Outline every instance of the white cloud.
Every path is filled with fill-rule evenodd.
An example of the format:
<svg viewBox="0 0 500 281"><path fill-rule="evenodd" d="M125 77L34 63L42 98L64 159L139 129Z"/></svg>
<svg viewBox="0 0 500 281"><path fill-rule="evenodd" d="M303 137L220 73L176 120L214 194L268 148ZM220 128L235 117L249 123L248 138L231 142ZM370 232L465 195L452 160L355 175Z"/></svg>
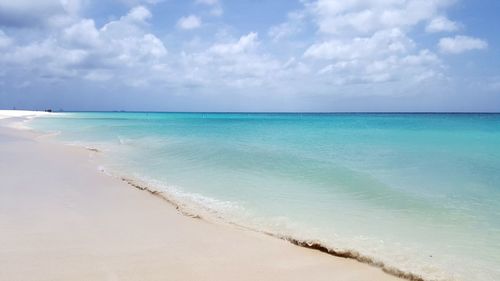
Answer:
<svg viewBox="0 0 500 281"><path fill-rule="evenodd" d="M141 23L145 21L150 19L152 16L151 12L145 7L143 6L137 6L133 8L129 11L129 13L124 17L122 17L122 20L126 20L135 22L139 22Z"/></svg>
<svg viewBox="0 0 500 281"><path fill-rule="evenodd" d="M329 76L334 84L339 85L366 83L378 83L402 80L409 82L418 83L425 80L442 76L434 69L439 67L441 63L437 56L428 50L424 50L415 55L397 56L392 56L382 57L368 61L364 61L356 59L352 60L340 61L330 64L320 69L317 74L321 76Z"/></svg>
<svg viewBox="0 0 500 281"><path fill-rule="evenodd" d="M346 1L326 0L310 0L305 2L305 12L317 29L317 35L302 56L306 59L314 59L311 64L315 66L319 76L331 79L330 82L338 85L362 83L374 83L404 81L412 81L416 83L429 79L441 79L443 70L442 64L438 56L426 49L422 49L419 45L414 42L411 36L413 30L421 27L423 23L427 23L427 32L448 31L460 28L458 24L442 16L456 0L434 0L430 1L412 0L350 0ZM287 24L292 23L288 19Z"/></svg>
<svg viewBox="0 0 500 281"><path fill-rule="evenodd" d="M99 31L96 29L94 21L91 19L84 19L79 22L73 25L66 28L63 32L63 36L66 40L72 44L83 46L97 46L99 43Z"/></svg>
<svg viewBox="0 0 500 281"><path fill-rule="evenodd" d="M104 81L109 79L113 76L138 76L130 73L138 71L143 75L155 67L168 52L159 38L144 30L145 21L151 17L149 10L140 6L131 9L129 13L118 20L109 22L99 29L95 27L95 22L91 19L81 19L62 30L56 29L49 37L23 45L13 45L6 51L0 54L0 62L6 66L21 66L24 71L33 72L28 77L35 79L39 77L54 77L54 79L60 79L81 77L97 81Z"/></svg>
<svg viewBox="0 0 500 281"><path fill-rule="evenodd" d="M183 52L181 58L181 67L178 68L180 72L184 73L184 79L191 84L205 86L202 88L221 87L235 87L241 89L248 89L248 87L271 87L285 80L295 82L294 79L299 75L306 75L309 71L308 67L293 57L284 62L269 54L259 47L260 44L257 33L252 32L240 37L239 39L225 40L213 44L201 52L189 53Z"/></svg>
<svg viewBox="0 0 500 281"><path fill-rule="evenodd" d="M338 60L369 59L393 54L406 53L413 48L414 42L398 29L392 29L390 30L384 30L377 32L372 37L357 37L350 39L346 39L342 40L334 39L324 42L314 44L305 51L304 56L317 59Z"/></svg>
<svg viewBox="0 0 500 281"><path fill-rule="evenodd" d="M83 0L60 0L60 2L66 12L71 15L77 15L80 11L84 5L85 1Z"/></svg>
<svg viewBox="0 0 500 281"><path fill-rule="evenodd" d="M5 67L12 66L21 66L26 71L32 72L27 79L37 79L33 74L46 78L57 79L64 79L70 77L75 77L78 73L76 67L88 58L88 52L84 50L65 48L59 45L56 39L51 38L40 42L35 42L28 45L21 46L17 46L0 56L0 61Z"/></svg>
<svg viewBox="0 0 500 281"><path fill-rule="evenodd" d="M131 9L126 15L122 16L119 20L111 21L105 24L101 29L101 35L105 36L108 38L128 36L141 36L144 32L143 28L147 25L147 22L152 16L151 12L144 6L138 6Z"/></svg>
<svg viewBox="0 0 500 281"><path fill-rule="evenodd" d="M466 36L457 36L453 37L449 37L441 38L439 42L438 46L441 52L451 54L459 54L467 51L474 50L482 50L488 48L488 43L485 41L477 38Z"/></svg>
<svg viewBox="0 0 500 281"><path fill-rule="evenodd" d="M367 33L373 32L381 29L396 28L404 29L412 27L423 21L433 18L444 8L450 5L454 1L450 0L435 0L431 1L411 0L354 0L346 1L324 0L318 0L307 4L308 10L314 17L320 31L327 34L339 34L348 32Z"/></svg>
<svg viewBox="0 0 500 281"><path fill-rule="evenodd" d="M195 29L200 27L202 23L200 18L194 15L188 15L190 16L180 18L177 23L177 26L182 29L188 30Z"/></svg>
<svg viewBox="0 0 500 281"><path fill-rule="evenodd" d="M258 33L252 32L244 36L241 36L237 42L229 43L221 43L213 45L209 50L209 52L220 55L235 54L241 53L246 51L255 47L259 44L258 39Z"/></svg>
<svg viewBox="0 0 500 281"><path fill-rule="evenodd" d="M428 25L426 27L426 31L431 33L436 32L449 32L456 31L459 29L459 25L455 22L450 20L447 18L442 16L438 16L430 21Z"/></svg>
<svg viewBox="0 0 500 281"><path fill-rule="evenodd" d="M149 10L141 5L133 8L127 15L122 17L117 21L113 21L108 23L101 28L96 36L91 24L88 24L88 28L87 32L92 39L100 40L101 44L97 45L93 50L96 54L104 57L106 62L132 66L145 63L149 64L153 63L160 58L166 55L167 51L162 42L154 35L144 30L143 27L147 20L151 18L151 14Z"/></svg>

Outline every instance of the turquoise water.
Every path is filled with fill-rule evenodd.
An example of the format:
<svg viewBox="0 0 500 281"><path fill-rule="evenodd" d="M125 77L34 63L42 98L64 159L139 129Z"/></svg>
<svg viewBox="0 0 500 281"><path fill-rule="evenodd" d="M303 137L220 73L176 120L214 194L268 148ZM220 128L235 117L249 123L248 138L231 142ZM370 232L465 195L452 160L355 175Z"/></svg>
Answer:
<svg viewBox="0 0 500 281"><path fill-rule="evenodd" d="M32 120L30 125L38 130L60 132L57 138L63 141L98 148L104 152L106 169L138 178L168 192L179 200L227 220L255 228L305 239L317 240L331 248L356 251L404 271L415 273L431 280L500 280L500 115L488 114L253 114L177 113L66 113Z"/></svg>

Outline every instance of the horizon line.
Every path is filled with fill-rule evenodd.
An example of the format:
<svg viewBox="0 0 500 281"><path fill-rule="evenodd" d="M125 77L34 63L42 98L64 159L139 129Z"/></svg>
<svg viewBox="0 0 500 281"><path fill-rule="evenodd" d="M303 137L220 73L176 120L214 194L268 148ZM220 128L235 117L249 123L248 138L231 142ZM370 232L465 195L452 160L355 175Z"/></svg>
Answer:
<svg viewBox="0 0 500 281"><path fill-rule="evenodd" d="M0 109L1 110L37 111L46 112L61 113L189 113L212 114L500 114L500 111L168 111L154 110L150 111L144 110L66 110L62 109L54 110L49 108L47 109Z"/></svg>

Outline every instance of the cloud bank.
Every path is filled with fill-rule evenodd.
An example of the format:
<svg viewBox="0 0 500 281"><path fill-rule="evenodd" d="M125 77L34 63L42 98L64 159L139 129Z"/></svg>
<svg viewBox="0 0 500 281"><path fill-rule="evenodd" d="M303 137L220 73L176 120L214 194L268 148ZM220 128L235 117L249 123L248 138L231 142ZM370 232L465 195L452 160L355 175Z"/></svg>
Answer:
<svg viewBox="0 0 500 281"><path fill-rule="evenodd" d="M176 15L173 23L164 20L165 14L154 12L169 1L122 1L129 11L106 18L94 18L86 13L95 3L90 0L70 0L10 1L0 0L0 64L5 71L1 72L2 85L11 92L18 88L40 85L83 84L121 85L143 91L163 89L182 95L233 93L244 96L254 93L271 93L278 97L321 95L331 96L360 95L404 95L426 85L447 84L450 80L446 60L449 54L457 55L470 51L488 50L489 44L486 40L463 34L466 26L458 20L450 18L446 12L457 3L452 0L357 0L347 1L325 0L303 0L298 7L285 13L284 20L259 29L239 28L225 21L228 5L219 0L194 0L186 4L187 13ZM423 34L433 41L423 44L415 34Z"/></svg>

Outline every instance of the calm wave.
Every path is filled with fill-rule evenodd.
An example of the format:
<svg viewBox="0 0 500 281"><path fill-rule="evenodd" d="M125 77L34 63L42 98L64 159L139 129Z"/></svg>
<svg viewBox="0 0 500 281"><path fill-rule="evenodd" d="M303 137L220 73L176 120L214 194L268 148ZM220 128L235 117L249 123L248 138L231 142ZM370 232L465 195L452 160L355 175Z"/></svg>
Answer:
<svg viewBox="0 0 500 281"><path fill-rule="evenodd" d="M315 240L335 250L355 251L403 271L418 274L428 279L445 280L500 280L500 172L500 115L490 114L241 114L189 113L66 113L47 118L37 118L30 123L35 129L60 132L58 139L100 149L106 157L105 168L129 175L163 189L181 201L201 207L225 219L259 229L302 239Z"/></svg>

